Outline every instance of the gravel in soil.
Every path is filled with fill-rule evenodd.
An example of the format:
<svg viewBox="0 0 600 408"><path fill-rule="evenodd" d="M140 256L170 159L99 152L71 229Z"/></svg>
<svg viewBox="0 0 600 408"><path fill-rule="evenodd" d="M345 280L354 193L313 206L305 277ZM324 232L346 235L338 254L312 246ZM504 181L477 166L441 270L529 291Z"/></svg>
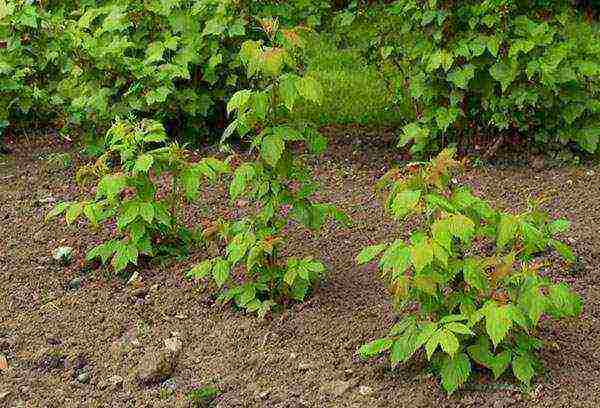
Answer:
<svg viewBox="0 0 600 408"><path fill-rule="evenodd" d="M12 148L13 155L0 157L0 354L7 367L0 367L0 407L188 407L186 393L199 386L216 385L223 393L214 403L219 407L480 407L600 407L600 276L598 264L600 245L599 166L548 168L539 165L482 167L470 170L465 177L478 193L491 197L501 208L524 209L530 196L544 195L549 212L572 221L572 229L567 237L583 260L579 271L551 271L555 279L569 282L584 298L584 313L580 319L543 323L542 330L549 346L543 356L548 371L537 379L530 394L521 394L507 376L500 385L478 376L464 389L446 398L433 377L425 375L418 361L392 371L384 360L363 362L356 355L358 346L386 333L395 318L385 291L372 266L358 268L353 261L360 248L402 233L384 214L371 189L375 181L403 155L389 148L386 138L363 138L332 131L332 144L327 155L311 163L323 186L322 199L338 204L354 218L354 229L329 225L317 240L302 230L293 230L289 251L324 259L332 272L309 300L263 320L214 304L212 294L182 277L187 269L204 255L201 251L180 262L142 266L134 282L107 276L101 271L84 272L81 268L86 249L102 240L103 232L90 231L83 223L69 228L62 222L44 223L44 216L56 202L77 198L84 194L74 184L74 169L48 167L44 158L55 152L73 152L76 166L80 161L74 148L40 138ZM156 354L175 359L159 366L155 382L139 381L140 365ZM206 205L223 215L225 198L222 188L207 190ZM61 246L73 247L74 262L65 267L52 259L52 251ZM210 215L206 208L189 214L195 222ZM176 356L167 348L177 346Z"/></svg>

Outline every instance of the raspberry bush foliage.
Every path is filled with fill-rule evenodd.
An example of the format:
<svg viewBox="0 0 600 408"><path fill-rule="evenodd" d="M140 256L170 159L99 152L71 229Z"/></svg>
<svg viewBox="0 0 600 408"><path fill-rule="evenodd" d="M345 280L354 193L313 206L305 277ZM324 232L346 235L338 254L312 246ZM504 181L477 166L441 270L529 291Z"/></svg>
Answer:
<svg viewBox="0 0 600 408"><path fill-rule="evenodd" d="M118 121L106 134L106 151L93 165L85 166L78 171L78 180L83 183L91 178L98 180L94 188L95 194L89 200L59 203L48 215L49 219L64 213L67 224L72 224L80 217L86 218L90 225L96 228L103 225L112 230L116 228L115 237L91 249L87 255L87 260L100 259L103 264L110 263L115 272L121 272L130 264L137 265L140 255L151 257L163 254L172 255L172 251L193 245L196 235L182 224L179 211L184 202L192 202L197 199L202 181L215 180L218 175L228 172L228 164L213 158L205 158L194 164L188 160L186 150L174 143L168 143L164 128L160 123L150 120L136 122Z"/></svg>
<svg viewBox="0 0 600 408"><path fill-rule="evenodd" d="M600 99L599 95L600 65L600 31L596 22L590 21L571 1L467 0L397 0L384 9L386 18L378 20L378 29L371 42L377 62L386 76L392 77L406 123L401 132L400 145L409 146L415 154L429 150L438 151L452 142L467 147L476 140L492 135L498 143L520 139L552 145L572 145L590 153L597 152L600 135Z"/></svg>
<svg viewBox="0 0 600 408"><path fill-rule="evenodd" d="M296 30L281 30L276 19L264 19L261 24L267 40L250 41L243 44L240 56L255 87L236 92L228 103L228 111L236 115L224 135L224 142L235 133L249 140L258 157L253 161L242 163L234 172L229 191L232 201L246 200L256 212L235 221L217 221L206 233L215 239L222 252L221 256L205 260L190 271L188 276L200 279L209 276L222 291L221 302L233 302L239 307L263 316L276 306L292 301L302 301L325 274L326 268L322 262L311 257L284 257L285 234L291 220L315 231L319 230L325 221L331 217L346 222L346 217L331 204L315 202L312 197L317 190L317 186L308 170L292 148L294 144L304 143L312 153L320 153L325 147L325 139L307 124L291 123L289 115L297 104L320 103L322 93L319 84L313 78L299 74L295 52L301 43L301 36Z"/></svg>
<svg viewBox="0 0 600 408"><path fill-rule="evenodd" d="M402 221L412 220L409 237L364 248L356 259L361 265L379 257L379 271L389 288L398 311L405 316L392 327L388 335L361 347L358 353L366 358L388 353L392 367L424 354L448 393L452 393L469 379L474 366L489 369L496 380L509 370L527 387L541 365L535 353L545 344L538 336L538 325L545 316L556 318L575 317L581 313L581 299L564 283L555 283L544 274L543 255L549 250L556 250L567 263L575 260L574 253L555 236L565 231L570 224L565 220L552 220L533 203L527 211L516 214L496 210L485 200L475 196L468 188L452 182L452 172L461 165L453 159L453 150L447 149L430 162L409 165L405 170L394 169L382 179L380 187L386 194L386 207L395 219Z"/></svg>

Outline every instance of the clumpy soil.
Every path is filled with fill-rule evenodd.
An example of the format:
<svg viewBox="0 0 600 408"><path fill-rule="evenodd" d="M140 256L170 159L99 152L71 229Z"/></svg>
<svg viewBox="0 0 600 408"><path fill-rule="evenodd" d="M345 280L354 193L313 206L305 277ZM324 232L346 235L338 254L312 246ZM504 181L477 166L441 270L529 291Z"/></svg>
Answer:
<svg viewBox="0 0 600 408"><path fill-rule="evenodd" d="M0 371L0 407L188 407L187 394L195 388L214 384L223 394L214 402L217 407L339 408L414 407L600 407L600 272L598 260L600 245L600 167L594 166L547 168L541 160L524 158L524 166L498 164L471 169L465 177L478 193L490 197L497 205L509 209L524 209L530 196L545 196L544 208L573 222L567 237L582 260L578 268L569 271L551 270L553 278L570 283L584 298L584 312L580 319L542 322L542 334L549 344L542 356L547 369L527 394L521 393L507 374L493 384L486 375L476 374L466 388L447 398L433 378L424 373L418 361L392 371L383 359L365 362L355 356L359 345L385 334L396 318L373 266L357 267L353 261L362 246L394 237L400 229L385 216L373 192L374 181L402 157L385 137L359 137L335 131L328 154L311 163L323 187L322 199L336 203L355 219L353 229L329 224L318 240L302 230L292 228L290 252L322 258L330 268L329 276L309 300L262 320L214 303L214 292L185 279L184 273L206 254L200 249L188 258L166 264L148 264L138 268L138 283L128 286L125 279L81 268L86 249L101 240L105 233L92 231L83 223L68 227L61 221L44 223L44 216L56 202L78 198L84 193L74 184L74 170L46 164L49 153L71 152L80 165L76 147L56 144L51 138L33 140L12 146L13 154L0 159L0 351L7 359L8 369ZM164 339L180 338L182 344L170 381L153 385L141 384L135 379L135 369L146 356L164 349ZM223 215L226 197L221 186L206 191L205 208L189 214L194 223L211 216L211 208ZM52 260L51 252L62 244L75 248L75 262L63 267Z"/></svg>

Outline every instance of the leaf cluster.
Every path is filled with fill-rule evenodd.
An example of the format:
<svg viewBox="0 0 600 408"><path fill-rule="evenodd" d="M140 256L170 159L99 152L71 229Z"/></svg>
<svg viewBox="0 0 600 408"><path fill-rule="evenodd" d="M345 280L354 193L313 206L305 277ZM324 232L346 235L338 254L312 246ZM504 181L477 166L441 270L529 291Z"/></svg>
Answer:
<svg viewBox="0 0 600 408"><path fill-rule="evenodd" d="M398 310L408 315L393 327L388 336L360 347L360 355L370 357L389 351L392 365L407 362L421 349L440 375L444 389L451 394L469 378L474 364L490 369L496 379L509 368L523 384L529 385L539 365L535 352L543 345L536 335L539 322L544 314L555 318L576 317L581 311L581 300L566 284L554 282L543 274L543 255L549 250L556 250L568 263L576 260L570 248L556 237L570 227L567 220L552 220L533 203L527 211L517 214L495 210L487 201L474 195L468 188L453 182L453 173L461 164L454 159L454 152L448 148L427 164L411 164L403 171L394 169L382 179L380 186L386 195L386 208L399 221L413 221L409 240L400 239L364 248L357 257L357 263L364 264L378 257L381 277L386 281Z"/></svg>

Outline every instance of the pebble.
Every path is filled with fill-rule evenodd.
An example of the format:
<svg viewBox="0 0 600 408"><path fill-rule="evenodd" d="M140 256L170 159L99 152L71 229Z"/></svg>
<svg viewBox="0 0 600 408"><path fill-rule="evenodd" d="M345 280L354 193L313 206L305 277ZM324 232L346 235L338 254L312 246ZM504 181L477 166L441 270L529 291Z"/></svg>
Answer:
<svg viewBox="0 0 600 408"><path fill-rule="evenodd" d="M150 352L146 353L137 367L136 371L136 375L139 380L145 383L159 382L167 379L172 375L175 364L175 357L174 353L167 351L162 351L160 352Z"/></svg>
<svg viewBox="0 0 600 408"><path fill-rule="evenodd" d="M339 397L343 395L350 389L356 385L357 380L352 380L346 381L336 380L324 385L322 388L322 390L334 396L335 397Z"/></svg>
<svg viewBox="0 0 600 408"><path fill-rule="evenodd" d="M54 250L52 255L54 260L60 262L64 264L68 264L71 260L73 255L73 248L68 246L63 246L59 247Z"/></svg>
<svg viewBox="0 0 600 408"><path fill-rule="evenodd" d="M90 374L87 372L83 372L77 376L77 380L79 383L86 384L90 381Z"/></svg>
<svg viewBox="0 0 600 408"><path fill-rule="evenodd" d="M71 290L77 290L81 288L82 284L82 279L80 278L74 278L69 282L68 287Z"/></svg>

